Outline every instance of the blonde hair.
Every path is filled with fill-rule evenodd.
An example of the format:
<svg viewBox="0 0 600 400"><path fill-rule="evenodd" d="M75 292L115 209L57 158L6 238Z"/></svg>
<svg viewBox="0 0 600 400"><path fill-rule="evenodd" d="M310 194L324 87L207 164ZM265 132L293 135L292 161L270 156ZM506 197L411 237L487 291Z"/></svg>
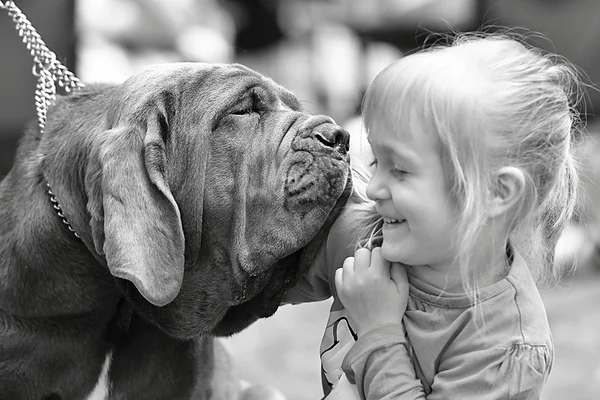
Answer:
<svg viewBox="0 0 600 400"><path fill-rule="evenodd" d="M557 240L575 209L578 174L572 146L573 138L582 125L576 108L583 97L577 71L570 63L556 55L546 54L506 35L478 34L459 34L449 45L437 45L399 60L384 69L369 86L363 101L363 115L366 132L381 124L397 132L410 132L410 117L416 115L438 138L451 195L458 205L461 215L456 241L459 261L466 288L475 290L471 257L478 243L477 239L486 221L485 199L492 186L491 176L499 167L508 166L518 167L526 177L525 191L505 240L525 258L537 281L553 281L562 274L553 260ZM367 245L380 235L381 221L374 213L373 203L366 200L366 194L359 182L357 193L363 200L363 208L371 212L364 222L366 228L360 245Z"/></svg>

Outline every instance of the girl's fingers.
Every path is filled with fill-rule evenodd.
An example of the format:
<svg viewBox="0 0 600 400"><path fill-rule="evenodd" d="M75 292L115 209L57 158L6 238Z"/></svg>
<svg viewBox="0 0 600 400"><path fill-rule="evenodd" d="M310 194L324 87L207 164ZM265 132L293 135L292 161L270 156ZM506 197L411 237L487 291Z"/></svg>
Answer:
<svg viewBox="0 0 600 400"><path fill-rule="evenodd" d="M371 251L365 248L361 248L355 252L354 261L354 272L358 274L364 273L369 267L371 262Z"/></svg>
<svg viewBox="0 0 600 400"><path fill-rule="evenodd" d="M345 270L350 271L354 271L355 257L347 257L344 261L342 267Z"/></svg>
<svg viewBox="0 0 600 400"><path fill-rule="evenodd" d="M355 257L349 257L344 260L343 266L335 271L334 282L339 296L343 296L344 286L344 281L351 282L352 278L354 275L354 271Z"/></svg>
<svg viewBox="0 0 600 400"><path fill-rule="evenodd" d="M339 295L342 290L343 286L343 268L338 268L335 272L335 277L334 277L336 289Z"/></svg>
<svg viewBox="0 0 600 400"><path fill-rule="evenodd" d="M390 262L384 258L381 252L381 247L377 247L372 250L371 255L371 267L373 272L385 277L390 278Z"/></svg>
<svg viewBox="0 0 600 400"><path fill-rule="evenodd" d="M355 258L353 257L347 257L344 261L342 268L339 269L335 272L341 271L340 273L344 275L346 280L347 279L353 276L355 271Z"/></svg>

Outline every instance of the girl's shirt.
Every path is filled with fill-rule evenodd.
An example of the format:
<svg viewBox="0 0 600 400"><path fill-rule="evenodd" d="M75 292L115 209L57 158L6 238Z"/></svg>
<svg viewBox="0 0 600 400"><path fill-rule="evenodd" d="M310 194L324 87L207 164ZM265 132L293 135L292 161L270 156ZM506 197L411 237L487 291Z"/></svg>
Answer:
<svg viewBox="0 0 600 400"><path fill-rule="evenodd" d="M505 278L481 290L479 298L475 301L463 294L447 293L411 277L408 307L401 325L391 325L372 330L360 338L357 337L337 296L334 279L336 269L341 267L345 258L353 255L355 238L360 228L353 216L355 205L350 204L332 227L328 238L310 269L286 296L286 303L297 303L334 298L321 344L321 357L323 389L328 399L470 399L540 399L542 389L551 369L554 355L552 339L543 303L529 270L521 256L514 254L511 270Z"/></svg>

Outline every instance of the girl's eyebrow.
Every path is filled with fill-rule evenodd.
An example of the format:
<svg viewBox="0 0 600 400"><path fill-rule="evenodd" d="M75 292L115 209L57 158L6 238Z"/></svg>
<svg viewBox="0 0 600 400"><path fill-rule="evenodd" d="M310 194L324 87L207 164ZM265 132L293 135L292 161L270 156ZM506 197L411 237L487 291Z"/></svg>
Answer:
<svg viewBox="0 0 600 400"><path fill-rule="evenodd" d="M417 165L418 163L418 157L414 152L395 149L392 149L391 153L392 153L393 158L397 158L401 160L401 161L405 161L413 165Z"/></svg>
<svg viewBox="0 0 600 400"><path fill-rule="evenodd" d="M385 144L381 144L383 145L375 146L381 151L383 155L392 159L415 166L419 164L418 159L419 161L418 155L414 151L406 149L394 147L389 146Z"/></svg>

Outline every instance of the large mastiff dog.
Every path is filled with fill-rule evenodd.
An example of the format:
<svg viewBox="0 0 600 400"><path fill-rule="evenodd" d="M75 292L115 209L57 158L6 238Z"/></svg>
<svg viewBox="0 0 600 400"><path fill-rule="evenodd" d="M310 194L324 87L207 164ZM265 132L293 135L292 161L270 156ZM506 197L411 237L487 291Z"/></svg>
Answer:
<svg viewBox="0 0 600 400"><path fill-rule="evenodd" d="M110 400L230 399L236 396L216 374L223 370L213 337L236 333L259 318L273 315L287 290L307 268L351 191L347 133L327 117L306 114L292 93L244 66L185 63L151 67L117 86L93 86L58 100L49 113L45 133L31 127L22 139L13 168L0 184L0 400L78 400L90 397L104 368Z"/></svg>

